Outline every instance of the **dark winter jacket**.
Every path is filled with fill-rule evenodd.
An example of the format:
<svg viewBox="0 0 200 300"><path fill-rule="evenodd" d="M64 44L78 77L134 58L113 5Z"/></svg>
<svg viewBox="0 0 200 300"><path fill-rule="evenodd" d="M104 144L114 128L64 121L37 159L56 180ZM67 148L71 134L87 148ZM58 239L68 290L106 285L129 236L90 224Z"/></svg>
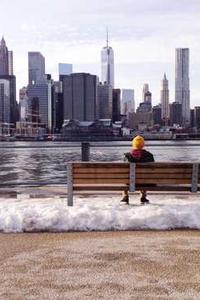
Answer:
<svg viewBox="0 0 200 300"><path fill-rule="evenodd" d="M123 154L125 155L125 160L128 160L128 162L139 163L154 162L154 158L153 154L143 149L139 150L134 150L128 153Z"/></svg>

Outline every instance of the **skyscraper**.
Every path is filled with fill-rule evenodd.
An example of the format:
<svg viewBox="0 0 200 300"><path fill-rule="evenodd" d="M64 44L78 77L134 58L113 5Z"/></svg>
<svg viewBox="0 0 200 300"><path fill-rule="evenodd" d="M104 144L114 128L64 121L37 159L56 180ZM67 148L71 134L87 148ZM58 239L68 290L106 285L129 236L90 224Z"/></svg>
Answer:
<svg viewBox="0 0 200 300"><path fill-rule="evenodd" d="M149 84L147 83L145 83L143 87L142 96L142 102L145 102L146 93L149 92Z"/></svg>
<svg viewBox="0 0 200 300"><path fill-rule="evenodd" d="M0 75L0 122L7 123L15 123L16 121L17 115L17 111L16 92L16 80L15 76L5 75Z"/></svg>
<svg viewBox="0 0 200 300"><path fill-rule="evenodd" d="M173 126L175 124L181 125L182 123L182 104L177 102L174 102L170 104L170 125Z"/></svg>
<svg viewBox="0 0 200 300"><path fill-rule="evenodd" d="M32 104L38 102L38 106L39 108L37 113L38 115L41 123L46 125L46 127L47 129L49 124L48 111L48 106L49 102L48 95L48 86L46 82L43 83L33 84L28 85L27 90L28 102L28 106L29 114L33 114L32 108L34 105ZM36 112L33 113L35 114L36 114ZM37 102L36 100L37 97Z"/></svg>
<svg viewBox="0 0 200 300"><path fill-rule="evenodd" d="M105 82L110 85L114 88L114 52L112 48L112 47L109 46L108 37L108 31L107 34L107 42L105 48L104 46L101 52L101 70L102 76L101 80L103 84Z"/></svg>
<svg viewBox="0 0 200 300"><path fill-rule="evenodd" d="M4 39L4 37L2 37L2 39L0 43L0 75L9 75L8 56L8 49L6 45L6 43Z"/></svg>
<svg viewBox="0 0 200 300"><path fill-rule="evenodd" d="M29 52L28 55L28 66L29 84L34 84L41 83L45 81L45 59L41 53L39 52Z"/></svg>
<svg viewBox="0 0 200 300"><path fill-rule="evenodd" d="M11 56L12 51L8 51L4 37L2 37L2 39L0 43L0 122L7 123L15 123L17 118L17 113L16 92L16 79L13 75L12 58L12 54Z"/></svg>
<svg viewBox="0 0 200 300"><path fill-rule="evenodd" d="M8 51L8 69L9 75L13 75L13 51Z"/></svg>
<svg viewBox="0 0 200 300"><path fill-rule="evenodd" d="M129 113L133 113L135 110L134 94L134 90L132 89L122 89L121 104L121 112L123 115L127 115L127 117Z"/></svg>
<svg viewBox="0 0 200 300"><path fill-rule="evenodd" d="M162 81L161 82L160 102L161 104L161 113L162 119L165 125L169 124L168 123L169 117L169 96L168 81L166 77L166 74L164 74L164 77Z"/></svg>
<svg viewBox="0 0 200 300"><path fill-rule="evenodd" d="M181 104L182 104L182 123L184 127L188 127L190 124L190 99L189 78L189 49L187 48L177 48L176 50L175 71L175 101Z"/></svg>
<svg viewBox="0 0 200 300"><path fill-rule="evenodd" d="M87 73L73 73L70 75L62 75L63 89L64 113L64 120L94 121L98 118L98 113L97 106L98 108L97 99L97 90L98 78L96 75L92 75Z"/></svg>
<svg viewBox="0 0 200 300"><path fill-rule="evenodd" d="M101 119L112 119L112 86L105 83L104 84L100 83L97 87L98 108L98 112L100 120Z"/></svg>
<svg viewBox="0 0 200 300"><path fill-rule="evenodd" d="M121 112L120 103L121 90L119 89L113 89L113 94L112 111L112 118L113 122L119 121L121 120L120 113Z"/></svg>

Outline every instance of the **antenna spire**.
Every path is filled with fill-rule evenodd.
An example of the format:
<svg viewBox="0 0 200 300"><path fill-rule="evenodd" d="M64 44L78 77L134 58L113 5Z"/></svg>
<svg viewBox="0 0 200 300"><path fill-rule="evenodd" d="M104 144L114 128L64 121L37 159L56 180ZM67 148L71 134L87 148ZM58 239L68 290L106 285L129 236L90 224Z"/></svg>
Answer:
<svg viewBox="0 0 200 300"><path fill-rule="evenodd" d="M106 45L108 49L109 40L108 37L108 27L106 27Z"/></svg>

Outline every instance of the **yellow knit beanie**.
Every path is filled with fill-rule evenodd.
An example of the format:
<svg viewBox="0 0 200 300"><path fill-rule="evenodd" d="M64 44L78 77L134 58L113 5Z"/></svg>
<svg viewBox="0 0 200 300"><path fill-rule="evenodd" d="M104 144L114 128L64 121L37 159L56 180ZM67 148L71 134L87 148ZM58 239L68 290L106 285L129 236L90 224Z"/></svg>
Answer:
<svg viewBox="0 0 200 300"><path fill-rule="evenodd" d="M142 136L136 136L132 141L132 147L135 149L139 150L143 148L144 146L144 142L145 144L144 139Z"/></svg>

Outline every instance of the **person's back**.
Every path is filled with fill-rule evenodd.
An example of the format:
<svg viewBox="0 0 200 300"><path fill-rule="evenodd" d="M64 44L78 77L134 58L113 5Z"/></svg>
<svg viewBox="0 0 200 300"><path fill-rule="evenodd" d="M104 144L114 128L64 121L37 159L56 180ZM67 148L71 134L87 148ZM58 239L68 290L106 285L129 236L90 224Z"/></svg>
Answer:
<svg viewBox="0 0 200 300"><path fill-rule="evenodd" d="M144 149L135 149L131 151L132 152L126 153L124 154L126 159L130 162L140 163L153 162L154 162L154 159L153 154L148 151Z"/></svg>
<svg viewBox="0 0 200 300"><path fill-rule="evenodd" d="M144 149L143 150L144 145L144 141L143 137L140 136L136 136L132 141L133 150L131 152L123 154L125 155L125 160L128 160L128 162L137 163L141 163L154 162L154 158L153 154L148 151ZM141 199L140 199L142 204L149 203L149 201L146 197L146 190L142 190L141 193ZM129 201L128 190L125 190L124 192L124 196L121 202L125 202L125 203L129 204Z"/></svg>

